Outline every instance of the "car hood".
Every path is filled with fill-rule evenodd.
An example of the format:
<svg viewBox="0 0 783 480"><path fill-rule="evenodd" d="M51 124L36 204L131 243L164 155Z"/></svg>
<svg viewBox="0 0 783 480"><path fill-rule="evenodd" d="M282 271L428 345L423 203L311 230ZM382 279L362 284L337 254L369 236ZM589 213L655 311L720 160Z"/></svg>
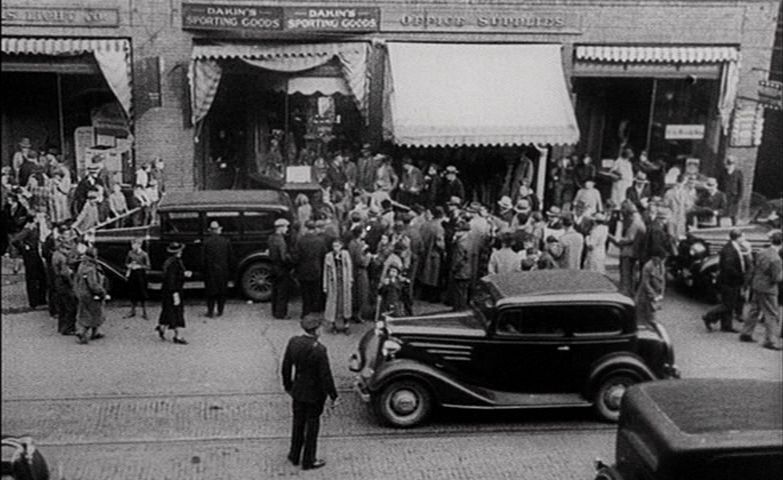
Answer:
<svg viewBox="0 0 783 480"><path fill-rule="evenodd" d="M767 233L771 230L771 227L763 224L751 224L735 227L721 227L698 229L692 231L688 234L694 239L706 242L711 247L719 248L729 241L729 232L734 228L740 230L751 245L754 250L761 248L768 243Z"/></svg>
<svg viewBox="0 0 783 480"><path fill-rule="evenodd" d="M425 315L402 317L387 317L386 322L390 335L416 335L439 336L462 336L477 337L485 335L484 325L473 311L454 312L448 311L446 312L438 312Z"/></svg>

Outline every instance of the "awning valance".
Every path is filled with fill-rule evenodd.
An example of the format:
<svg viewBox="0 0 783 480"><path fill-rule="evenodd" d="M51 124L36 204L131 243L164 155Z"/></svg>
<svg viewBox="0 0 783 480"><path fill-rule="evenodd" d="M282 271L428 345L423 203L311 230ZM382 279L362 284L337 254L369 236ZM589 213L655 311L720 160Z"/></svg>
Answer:
<svg viewBox="0 0 783 480"><path fill-rule="evenodd" d="M623 63L713 63L737 61L740 53L736 47L724 46L643 46L601 45L584 45L576 47L576 60Z"/></svg>
<svg viewBox="0 0 783 480"><path fill-rule="evenodd" d="M579 141L579 133L563 70L560 45L523 45L388 43L387 85L388 107L384 109L386 133L397 144L413 146L428 146L558 144L573 144Z"/></svg>
<svg viewBox="0 0 783 480"><path fill-rule="evenodd" d="M275 72L292 73L299 72L315 68L337 58L340 63L342 74L360 112L367 118L369 80L367 67L370 45L365 42L337 42L318 44L262 45L234 44L197 45L192 49L189 77L191 86L192 120L194 125L205 117L214 99L222 74L221 60L230 59L241 59L247 64Z"/></svg>
<svg viewBox="0 0 783 480"><path fill-rule="evenodd" d="M43 38L21 37L3 37L1 43L3 54L14 55L37 55L64 56L81 55L87 53L92 53L104 77L130 120L131 119L132 99L132 72L130 60L130 43L127 39L105 38L98 39L76 38Z"/></svg>

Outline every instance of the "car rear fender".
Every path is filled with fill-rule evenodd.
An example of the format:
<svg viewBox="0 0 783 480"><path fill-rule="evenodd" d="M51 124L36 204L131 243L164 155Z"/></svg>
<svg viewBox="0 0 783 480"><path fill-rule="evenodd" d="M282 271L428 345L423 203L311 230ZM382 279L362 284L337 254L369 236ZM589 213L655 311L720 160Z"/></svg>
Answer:
<svg viewBox="0 0 783 480"><path fill-rule="evenodd" d="M408 359L399 359L383 362L375 373L372 382L367 386L371 394L379 393L389 384L394 381L403 379L419 381L430 391L436 404L483 406L491 406L493 402L477 390L460 382L443 372L416 361Z"/></svg>
<svg viewBox="0 0 783 480"><path fill-rule="evenodd" d="M249 265L256 262L262 262L267 263L270 261L269 256L269 251L267 248L266 250L254 252L246 256L240 260L236 273L238 277L241 273Z"/></svg>
<svg viewBox="0 0 783 480"><path fill-rule="evenodd" d="M584 389L584 394L590 399L592 395L596 390L601 382L608 374L623 373L636 377L639 381L648 381L657 379L655 375L644 363L640 358L624 353L619 353L604 358L598 361L592 369Z"/></svg>

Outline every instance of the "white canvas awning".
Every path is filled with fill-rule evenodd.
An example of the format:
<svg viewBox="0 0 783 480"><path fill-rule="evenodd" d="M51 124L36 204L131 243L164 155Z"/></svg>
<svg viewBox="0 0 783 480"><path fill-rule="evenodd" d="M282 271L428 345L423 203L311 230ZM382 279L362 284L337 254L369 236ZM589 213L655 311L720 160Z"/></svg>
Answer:
<svg viewBox="0 0 783 480"><path fill-rule="evenodd" d="M387 117L385 124L393 141L400 145L419 146L573 144L579 141L579 132L563 71L560 45L523 45L388 43L389 61L386 81L388 107L384 113Z"/></svg>

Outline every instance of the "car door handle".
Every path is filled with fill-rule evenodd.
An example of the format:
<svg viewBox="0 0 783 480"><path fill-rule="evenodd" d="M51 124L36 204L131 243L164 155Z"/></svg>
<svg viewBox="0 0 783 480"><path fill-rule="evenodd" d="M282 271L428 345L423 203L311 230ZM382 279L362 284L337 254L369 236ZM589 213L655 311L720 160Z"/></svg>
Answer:
<svg viewBox="0 0 783 480"><path fill-rule="evenodd" d="M570 347L566 345L562 346L558 346L557 349L559 351L570 351Z"/></svg>

